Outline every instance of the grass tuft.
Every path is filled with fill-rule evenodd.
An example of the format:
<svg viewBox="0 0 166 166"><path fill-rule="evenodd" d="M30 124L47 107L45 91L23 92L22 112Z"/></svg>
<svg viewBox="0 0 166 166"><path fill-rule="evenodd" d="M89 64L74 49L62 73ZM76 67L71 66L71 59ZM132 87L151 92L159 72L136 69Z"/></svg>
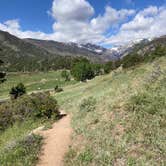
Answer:
<svg viewBox="0 0 166 166"><path fill-rule="evenodd" d="M37 135L29 135L27 136L21 140L17 142L10 144L7 145L4 151L5 152L1 152L0 157L0 165L4 166L9 165L19 165L30 166L35 165L35 164L38 159L38 155L40 151L42 142L42 137Z"/></svg>

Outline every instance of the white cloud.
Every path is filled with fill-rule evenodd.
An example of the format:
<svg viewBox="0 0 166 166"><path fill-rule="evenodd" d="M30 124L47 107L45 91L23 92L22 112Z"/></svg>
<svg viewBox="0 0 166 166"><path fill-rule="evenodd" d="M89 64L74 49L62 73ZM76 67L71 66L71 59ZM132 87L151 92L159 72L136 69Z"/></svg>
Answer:
<svg viewBox="0 0 166 166"><path fill-rule="evenodd" d="M105 10L105 12L103 16L99 15L98 17L91 20L91 24L93 29L98 31L101 32L105 32L109 27L114 26L123 21L127 18L135 13L135 11L133 10L128 10L124 9L120 10L113 9L112 7L108 6L107 6Z"/></svg>
<svg viewBox="0 0 166 166"><path fill-rule="evenodd" d="M6 21L9 23L1 23L0 25L0 29L3 30L7 31L21 38L29 38L46 39L67 42L88 42L99 43L105 40L105 36L103 35L109 28L119 24L121 22L125 20L126 18L134 13L134 10L128 10L124 9L120 10L116 10L109 6L105 7L105 12L102 16L100 15L94 19L93 16L95 12L94 9L87 0L53 0L52 8L49 12L52 16L54 18L55 22L53 25L53 33L51 34L46 34L42 32L24 31L22 31L18 20L12 20Z"/></svg>
<svg viewBox="0 0 166 166"><path fill-rule="evenodd" d="M123 44L137 40L139 40L145 38L149 38L158 37L166 34L166 12L166 8L164 7L160 7L158 8L154 6L150 6L142 11L138 12L134 18L134 19L129 22L123 24L120 29L119 33L105 40L106 43L109 44L115 44L120 45L118 44Z"/></svg>
<svg viewBox="0 0 166 166"><path fill-rule="evenodd" d="M23 38L32 38L43 39L47 39L47 34L44 33L39 31L38 32L28 31L22 31L20 25L19 20L17 19L13 20L9 20L3 23L0 23L0 30L6 31L18 37Z"/></svg>
<svg viewBox="0 0 166 166"><path fill-rule="evenodd" d="M14 29L19 29L20 28L19 21L17 20L9 20L4 23L7 27Z"/></svg>
<svg viewBox="0 0 166 166"><path fill-rule="evenodd" d="M58 21L72 21L70 20L77 21L84 21L88 19L94 14L94 10L92 6L90 5L88 1L82 0L55 0L53 1L52 12L52 16Z"/></svg>
<svg viewBox="0 0 166 166"><path fill-rule="evenodd" d="M119 23L125 19L130 15L134 13L134 10L119 10L119 11L114 9L109 6L106 7L104 15L100 15L96 18L92 18L92 17L94 13L94 8L87 2L89 1L81 0L54 0L52 10L52 14L56 22L54 23L53 28L55 32L54 36L56 36L56 39L64 41L81 42L89 42L98 43L104 40L104 34L107 29L111 26L117 25Z"/></svg>
<svg viewBox="0 0 166 166"><path fill-rule="evenodd" d="M114 9L110 6L106 6L105 11L103 15L98 15L97 17L93 17L95 12L94 8L91 5L87 0L53 0L52 8L49 12L55 21L52 27L53 31L50 35L40 31L36 32L32 31L23 31L20 25L19 20L9 20L3 23L0 23L0 29L8 32L21 38L31 38L51 40L66 42L90 42L98 44L101 43L117 45L127 43L141 38L145 38L158 36L166 34L166 20L165 22L166 14L166 7L159 7L151 6L141 11L137 12L134 10L123 9L119 10ZM113 29L118 33L113 36L109 31ZM130 16L134 15L132 21Z"/></svg>

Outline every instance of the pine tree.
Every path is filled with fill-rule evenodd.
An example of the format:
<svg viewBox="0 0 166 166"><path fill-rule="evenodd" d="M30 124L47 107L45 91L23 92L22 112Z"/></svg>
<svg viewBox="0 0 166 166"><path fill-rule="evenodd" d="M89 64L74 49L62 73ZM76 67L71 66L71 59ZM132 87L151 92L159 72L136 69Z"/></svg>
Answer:
<svg viewBox="0 0 166 166"><path fill-rule="evenodd" d="M6 73L2 71L1 70L0 68L0 83L3 83L6 79L5 80ZM1 60L0 61L0 66L2 66L4 62Z"/></svg>

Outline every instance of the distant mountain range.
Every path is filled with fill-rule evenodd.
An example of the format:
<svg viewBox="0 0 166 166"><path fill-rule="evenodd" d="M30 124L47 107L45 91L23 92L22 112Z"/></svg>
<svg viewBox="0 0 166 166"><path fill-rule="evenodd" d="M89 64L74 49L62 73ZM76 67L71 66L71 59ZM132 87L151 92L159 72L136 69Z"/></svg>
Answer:
<svg viewBox="0 0 166 166"><path fill-rule="evenodd" d="M32 39L20 39L8 33L9 32L0 31L0 59L6 63L6 67L9 68L21 69L25 66L30 65L34 67L36 64L41 65L41 61L45 61L46 58L50 62L58 60L59 61L64 60L65 57L69 57L73 58L78 57L84 57L88 59L93 62L99 63L103 63L112 60L116 60L128 54L133 52L137 52L141 54L148 51L153 50L153 47L158 44L162 44L166 45L166 36L162 36L162 37L151 40L147 40L145 39L141 41L136 43L132 43L124 46L116 47L109 49L104 48L90 43L85 44L69 43L65 43L53 41L40 40Z"/></svg>

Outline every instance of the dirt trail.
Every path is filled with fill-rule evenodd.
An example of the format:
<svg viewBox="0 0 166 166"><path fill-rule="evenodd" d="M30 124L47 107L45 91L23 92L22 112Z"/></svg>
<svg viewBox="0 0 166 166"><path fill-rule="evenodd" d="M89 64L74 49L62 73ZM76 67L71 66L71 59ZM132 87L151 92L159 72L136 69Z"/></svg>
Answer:
<svg viewBox="0 0 166 166"><path fill-rule="evenodd" d="M71 139L72 129L70 125L71 118L68 114L67 116L65 116L60 120L53 125L52 129L40 132L41 135L45 138L41 156L39 158L39 163L36 165L39 166L63 166L63 158L68 149L69 146L71 142Z"/></svg>

